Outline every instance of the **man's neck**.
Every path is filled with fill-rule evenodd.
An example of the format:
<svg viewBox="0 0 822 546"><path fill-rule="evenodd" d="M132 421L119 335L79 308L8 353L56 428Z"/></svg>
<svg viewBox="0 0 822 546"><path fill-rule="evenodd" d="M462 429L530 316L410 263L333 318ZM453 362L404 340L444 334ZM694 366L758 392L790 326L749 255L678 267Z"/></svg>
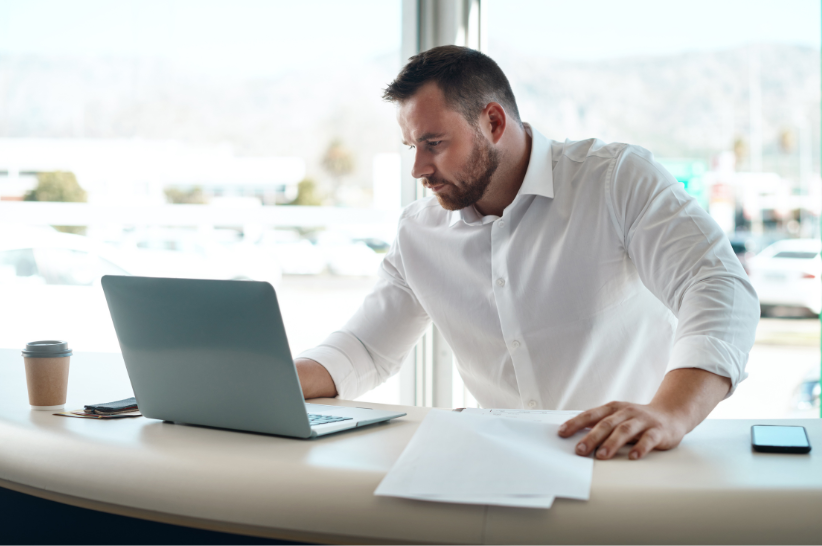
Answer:
<svg viewBox="0 0 822 546"><path fill-rule="evenodd" d="M477 210L483 216L493 215L502 216L505 209L515 198L524 180L529 165L532 142L532 137L524 127L514 125L510 135L504 135L510 138L502 150L502 160L483 198L474 205Z"/></svg>

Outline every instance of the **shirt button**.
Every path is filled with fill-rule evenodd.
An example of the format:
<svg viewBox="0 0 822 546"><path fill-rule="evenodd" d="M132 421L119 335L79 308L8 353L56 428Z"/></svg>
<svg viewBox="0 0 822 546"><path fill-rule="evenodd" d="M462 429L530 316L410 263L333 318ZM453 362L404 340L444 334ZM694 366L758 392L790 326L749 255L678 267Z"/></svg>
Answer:
<svg viewBox="0 0 822 546"><path fill-rule="evenodd" d="M506 280L502 278L498 278L500 279L497 279L497 284L502 287L503 286L505 285Z"/></svg>
<svg viewBox="0 0 822 546"><path fill-rule="evenodd" d="M516 349L520 346L520 342L516 340L515 339L512 343L512 346L515 350Z"/></svg>
<svg viewBox="0 0 822 546"><path fill-rule="evenodd" d="M500 227L504 227L505 226L505 222L503 220L499 220L498 222L498 226Z"/></svg>
<svg viewBox="0 0 822 546"><path fill-rule="evenodd" d="M537 405L536 401L532 400L528 402L528 407L532 409L536 408L537 406Z"/></svg>

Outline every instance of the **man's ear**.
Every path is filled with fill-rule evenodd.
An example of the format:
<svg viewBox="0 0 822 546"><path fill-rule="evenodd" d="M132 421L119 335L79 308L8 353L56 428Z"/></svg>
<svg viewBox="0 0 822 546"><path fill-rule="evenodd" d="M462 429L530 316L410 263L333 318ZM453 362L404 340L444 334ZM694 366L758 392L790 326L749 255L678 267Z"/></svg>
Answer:
<svg viewBox="0 0 822 546"><path fill-rule="evenodd" d="M484 123L486 129L490 134L488 135L494 144L498 143L504 133L507 126L507 117L504 109L498 102L491 102L486 106L481 115L481 118Z"/></svg>

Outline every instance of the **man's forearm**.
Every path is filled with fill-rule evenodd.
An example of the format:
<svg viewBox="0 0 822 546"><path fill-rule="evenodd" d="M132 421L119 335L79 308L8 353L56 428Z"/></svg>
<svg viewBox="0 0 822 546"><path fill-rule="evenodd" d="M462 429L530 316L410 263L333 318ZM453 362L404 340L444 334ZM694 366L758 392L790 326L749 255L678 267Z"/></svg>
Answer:
<svg viewBox="0 0 822 546"><path fill-rule="evenodd" d="M317 362L306 358L300 358L295 361L296 367L305 399L318 398L330 398L337 396L337 391L334 382L326 368Z"/></svg>
<svg viewBox="0 0 822 546"><path fill-rule="evenodd" d="M665 376L650 405L675 415L680 423L685 427L684 434L688 433L706 418L719 402L724 399L731 387L731 379L697 368L684 368L670 371Z"/></svg>

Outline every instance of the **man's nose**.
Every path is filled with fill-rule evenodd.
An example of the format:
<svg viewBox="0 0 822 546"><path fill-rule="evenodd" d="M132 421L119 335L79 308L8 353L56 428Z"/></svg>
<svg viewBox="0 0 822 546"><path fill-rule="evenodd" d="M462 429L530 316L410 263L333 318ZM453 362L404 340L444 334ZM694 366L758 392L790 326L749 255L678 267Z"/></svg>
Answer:
<svg viewBox="0 0 822 546"><path fill-rule="evenodd" d="M434 173L435 171L433 164L429 161L428 155L418 149L415 150L415 157L411 173L413 178L418 179L427 177Z"/></svg>

